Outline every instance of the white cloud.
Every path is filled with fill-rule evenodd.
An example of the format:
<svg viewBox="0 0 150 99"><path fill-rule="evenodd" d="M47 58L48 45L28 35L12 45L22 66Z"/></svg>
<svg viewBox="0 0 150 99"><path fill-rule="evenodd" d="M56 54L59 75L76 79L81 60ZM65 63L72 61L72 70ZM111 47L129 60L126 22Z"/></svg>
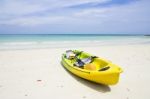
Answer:
<svg viewBox="0 0 150 99"><path fill-rule="evenodd" d="M118 6L114 6L103 8L90 8L81 10L77 12L74 12L73 15L75 17L87 19L86 18L90 19L88 18L90 18L94 20L97 20L99 23L99 21L103 21L104 19L104 21L109 20L107 21L113 20L117 20L122 21L126 20L126 23L128 19L128 21L132 21L137 19L138 20L145 20L145 19L147 20L150 15L149 5L148 1L144 0L146 1L141 1L133 3L131 3L127 5ZM102 18L100 19L98 21L98 18Z"/></svg>
<svg viewBox="0 0 150 99"><path fill-rule="evenodd" d="M102 3L112 1L110 0L63 0L64 5L71 6L80 4L91 3ZM65 1L65 2L64 3L64 1Z"/></svg>
<svg viewBox="0 0 150 99"><path fill-rule="evenodd" d="M2 5L1 4L0 11L0 15L9 16L11 17L11 15L16 15L14 16L28 14L33 13L38 11L42 11L48 8L46 7L44 7L39 4L40 5L36 4L30 4L23 1L18 1L16 2L11 1L7 2Z"/></svg>
<svg viewBox="0 0 150 99"><path fill-rule="evenodd" d="M41 1L34 0L36 1L32 0L28 1L30 0L25 1L27 0L13 0L9 1L11 0L7 0L1 4L0 9L0 15L21 15L33 13L39 12L41 11L53 9L53 10L58 9L62 9L60 8L65 7L79 4L90 3L95 2L99 3L110 1L108 0L39 0Z"/></svg>
<svg viewBox="0 0 150 99"><path fill-rule="evenodd" d="M59 22L56 19L60 19L59 20L63 17L67 18L65 19L67 20L72 17L73 14L77 12L73 10L69 11L67 10L69 9L64 9L62 8L70 6L75 5L87 3L91 3L94 2L101 3L111 1L109 0L37 0L39 1L35 0L5 0L5 1L1 3L0 8L0 24L9 24L27 26L27 25L30 26L35 25L46 24L49 22ZM44 13L45 15L40 16L39 12L40 13ZM57 12L58 8L60 10L62 10L60 15L60 13L59 11ZM77 15L79 16L81 14L80 11ZM98 13L98 11L94 11L93 13ZM84 13L88 13L86 10Z"/></svg>
<svg viewBox="0 0 150 99"><path fill-rule="evenodd" d="M77 17L83 18L88 17L86 18L91 18L96 17L94 18L99 17L105 17L106 15L105 14L109 12L110 9L108 8L103 8L99 9L93 8L92 9L88 9L84 10L74 13L74 16Z"/></svg>
<svg viewBox="0 0 150 99"><path fill-rule="evenodd" d="M118 32L125 31L123 32L134 31L146 31L148 30L148 26L150 26L150 18L149 20L150 15L149 6L150 2L147 0L140 1L131 3L126 5L117 6L115 5L110 7L100 8L91 8L74 10L74 9L69 10L67 9L63 9L63 7L67 7L67 6L91 2L108 2L108 0L56 0L43 0L43 2L38 0L32 1L32 2L28 0L27 1L13 2L14 3L8 2L2 6L0 6L0 17L1 19L2 15L9 17L8 18L4 20L0 20L0 24L11 25L16 26L29 27L36 26L53 26L54 23L55 24L63 24L62 27L67 30L69 29L76 30L84 31L111 32ZM38 12L42 12L50 9L53 10L53 14L51 11L47 12L43 12L46 14L44 15L38 15ZM36 13L33 16L32 13ZM30 14L27 17L26 14ZM57 28L57 25L53 27ZM76 27L80 28L78 29L74 28ZM60 9L58 12L56 10ZM15 16L17 17L12 17Z"/></svg>
<svg viewBox="0 0 150 99"><path fill-rule="evenodd" d="M26 17L14 19L1 21L0 20L0 24L9 25L13 25L24 26L29 27L27 26L31 27L29 26L35 26L45 24L52 24L59 21L63 19L63 17L55 16L56 17L47 16L45 17Z"/></svg>

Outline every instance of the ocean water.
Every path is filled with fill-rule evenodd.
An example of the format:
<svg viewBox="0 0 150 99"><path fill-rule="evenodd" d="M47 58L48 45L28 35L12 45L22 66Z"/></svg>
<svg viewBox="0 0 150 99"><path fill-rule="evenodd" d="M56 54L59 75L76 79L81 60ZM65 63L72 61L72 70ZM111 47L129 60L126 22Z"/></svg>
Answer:
<svg viewBox="0 0 150 99"><path fill-rule="evenodd" d="M89 34L33 34L35 35L31 34L19 35L14 34L12 35L0 35L0 50L18 49L27 49L44 48L63 48L61 47L67 48L74 47L95 46L107 45L120 44L150 44L150 38L149 36L137 35L107 35Z"/></svg>

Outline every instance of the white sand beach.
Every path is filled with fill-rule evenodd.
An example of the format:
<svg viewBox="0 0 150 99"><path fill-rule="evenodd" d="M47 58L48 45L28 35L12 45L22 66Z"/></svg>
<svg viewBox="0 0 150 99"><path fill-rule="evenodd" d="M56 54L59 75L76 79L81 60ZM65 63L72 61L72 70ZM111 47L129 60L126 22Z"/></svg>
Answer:
<svg viewBox="0 0 150 99"><path fill-rule="evenodd" d="M134 45L126 45L98 46L74 48L73 47L70 49L77 49L85 51L103 58L107 59L120 66L124 71L120 76L120 80L118 84L113 86L106 86L93 83L75 76L66 70L60 63L61 59L61 54L69 48L60 48L38 49L14 50L1 50L0 53L0 99L150 99L150 90L149 86L150 82L150 44L136 44Z"/></svg>

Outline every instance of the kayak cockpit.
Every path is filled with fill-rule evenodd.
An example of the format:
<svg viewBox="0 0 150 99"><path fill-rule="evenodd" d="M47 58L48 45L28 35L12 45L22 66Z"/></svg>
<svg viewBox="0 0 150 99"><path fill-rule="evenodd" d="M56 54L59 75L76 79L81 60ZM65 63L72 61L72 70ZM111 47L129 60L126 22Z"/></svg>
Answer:
<svg viewBox="0 0 150 99"><path fill-rule="evenodd" d="M74 66L78 67L82 69L94 71L104 71L109 69L110 67L108 66L109 62L104 61L104 60L99 58L95 56L90 55L86 53L83 53L83 51L79 51L75 50L76 51L68 50L64 55L64 56L71 65Z"/></svg>

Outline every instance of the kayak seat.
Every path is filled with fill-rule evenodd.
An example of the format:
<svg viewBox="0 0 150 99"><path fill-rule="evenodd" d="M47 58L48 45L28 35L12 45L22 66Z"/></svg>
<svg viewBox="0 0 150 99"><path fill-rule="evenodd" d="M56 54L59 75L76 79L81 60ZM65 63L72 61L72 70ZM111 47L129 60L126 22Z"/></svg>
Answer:
<svg viewBox="0 0 150 99"><path fill-rule="evenodd" d="M78 67L83 68L83 67L85 63L83 62L79 59L77 59L77 60L73 65Z"/></svg>
<svg viewBox="0 0 150 99"><path fill-rule="evenodd" d="M81 53L84 51L76 52L71 50L67 50L66 53L65 58L70 59L74 59L81 55Z"/></svg>
<svg viewBox="0 0 150 99"><path fill-rule="evenodd" d="M74 64L74 66L80 67L84 67L84 65L89 64L93 61L92 58L93 57L89 57L87 58L79 59L78 58Z"/></svg>
<svg viewBox="0 0 150 99"><path fill-rule="evenodd" d="M71 50L67 50L66 53L65 58L70 59L70 60L75 58L76 54Z"/></svg>

